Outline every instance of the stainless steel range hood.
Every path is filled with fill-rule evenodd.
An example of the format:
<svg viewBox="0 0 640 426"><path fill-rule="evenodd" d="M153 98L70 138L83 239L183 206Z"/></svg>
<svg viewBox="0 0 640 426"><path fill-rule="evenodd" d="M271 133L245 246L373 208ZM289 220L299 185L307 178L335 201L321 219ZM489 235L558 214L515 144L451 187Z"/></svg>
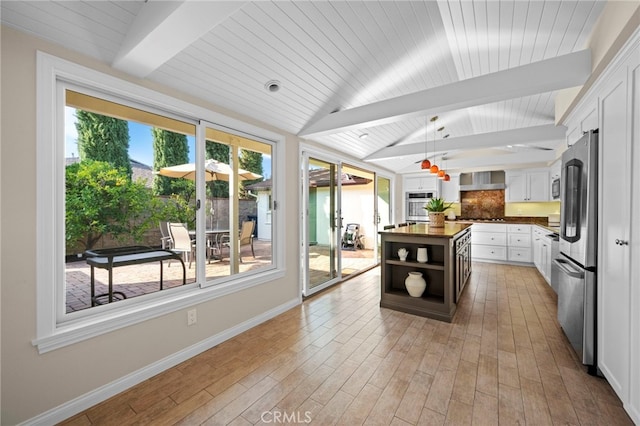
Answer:
<svg viewBox="0 0 640 426"><path fill-rule="evenodd" d="M484 172L461 173L460 178L460 191L491 190L496 190L505 189L505 176L504 171L482 171Z"/></svg>

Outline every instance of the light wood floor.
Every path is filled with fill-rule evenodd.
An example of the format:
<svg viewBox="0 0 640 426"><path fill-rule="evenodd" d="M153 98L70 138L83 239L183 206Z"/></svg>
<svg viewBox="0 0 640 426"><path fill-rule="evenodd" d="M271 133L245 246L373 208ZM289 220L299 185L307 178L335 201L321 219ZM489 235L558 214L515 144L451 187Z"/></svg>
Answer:
<svg viewBox="0 0 640 426"><path fill-rule="evenodd" d="M354 425L359 424L405 425L412 424L545 425L549 424L618 425L632 424L614 393L604 379L589 376L574 355L556 320L555 294L533 268L480 263L474 263L471 280L464 293L453 323L449 324L379 308L379 267L305 301L301 306L289 311L68 420L67 424L233 425L298 423Z"/></svg>

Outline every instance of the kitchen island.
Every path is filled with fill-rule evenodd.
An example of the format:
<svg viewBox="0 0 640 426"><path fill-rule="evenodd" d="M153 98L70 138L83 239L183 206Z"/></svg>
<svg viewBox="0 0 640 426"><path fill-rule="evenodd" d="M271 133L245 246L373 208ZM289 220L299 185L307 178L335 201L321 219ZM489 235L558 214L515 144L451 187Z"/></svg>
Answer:
<svg viewBox="0 0 640 426"><path fill-rule="evenodd" d="M381 297L380 306L408 313L444 321L451 322L456 310L456 304L471 272L471 230L471 223L447 223L441 228L431 227L427 224L420 223L412 225L381 231ZM410 272L421 272L428 285L421 297L411 297L405 287L405 280ZM426 248L428 261L419 263L417 259L418 248ZM409 252L405 261L399 258L398 251L403 247Z"/></svg>

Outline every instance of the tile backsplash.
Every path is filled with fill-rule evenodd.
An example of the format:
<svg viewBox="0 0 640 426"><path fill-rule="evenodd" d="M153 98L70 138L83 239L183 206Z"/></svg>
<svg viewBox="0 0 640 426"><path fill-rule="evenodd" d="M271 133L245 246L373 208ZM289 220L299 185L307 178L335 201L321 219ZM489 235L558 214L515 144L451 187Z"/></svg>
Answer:
<svg viewBox="0 0 640 426"><path fill-rule="evenodd" d="M461 216L465 218L481 218L485 219L502 218L505 216L505 195L504 190L478 190L476 191L465 191L461 192Z"/></svg>

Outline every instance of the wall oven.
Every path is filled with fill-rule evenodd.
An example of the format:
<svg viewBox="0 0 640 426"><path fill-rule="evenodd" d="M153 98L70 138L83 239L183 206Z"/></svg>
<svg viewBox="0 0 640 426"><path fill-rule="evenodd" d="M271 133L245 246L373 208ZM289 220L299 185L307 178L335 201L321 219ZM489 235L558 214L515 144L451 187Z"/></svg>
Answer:
<svg viewBox="0 0 640 426"><path fill-rule="evenodd" d="M405 221L428 222L428 212L424 208L429 199L435 197L435 192L407 192L405 195Z"/></svg>
<svg viewBox="0 0 640 426"><path fill-rule="evenodd" d="M588 366L590 374L596 374L596 284L597 222L597 176L598 130L593 130L585 133L581 139L565 151L562 156L561 187L562 204L560 222L559 256L554 261L553 266L558 278L558 320L564 332L583 363Z"/></svg>

